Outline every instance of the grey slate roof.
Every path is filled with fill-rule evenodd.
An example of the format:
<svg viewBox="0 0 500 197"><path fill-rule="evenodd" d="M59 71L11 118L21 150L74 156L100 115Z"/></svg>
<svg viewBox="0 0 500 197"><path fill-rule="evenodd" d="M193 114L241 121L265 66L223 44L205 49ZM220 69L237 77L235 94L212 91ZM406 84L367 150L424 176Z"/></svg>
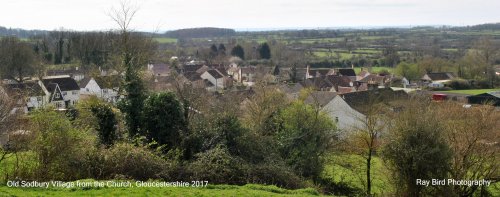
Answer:
<svg viewBox="0 0 500 197"><path fill-rule="evenodd" d="M63 77L59 78L53 78L43 79L42 82L49 92L53 92L53 88L49 88L49 84L53 83L58 84L61 90L61 91L65 91L80 90L80 88L76 81L73 78L69 77Z"/></svg>

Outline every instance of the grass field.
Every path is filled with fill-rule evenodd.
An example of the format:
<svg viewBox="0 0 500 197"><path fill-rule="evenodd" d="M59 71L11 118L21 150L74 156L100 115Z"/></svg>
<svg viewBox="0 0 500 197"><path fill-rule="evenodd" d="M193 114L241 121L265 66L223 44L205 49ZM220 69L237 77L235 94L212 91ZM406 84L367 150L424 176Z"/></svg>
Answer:
<svg viewBox="0 0 500 197"><path fill-rule="evenodd" d="M336 182L342 182L346 183L352 187L359 188L365 190L366 177L365 164L364 158L356 155L333 155L327 159L327 164L324 171L324 177L329 177ZM372 165L372 176L373 180L372 185L372 191L374 194L384 196L394 192L393 184L392 186L391 182L392 178L389 171L383 164L382 160L378 157L374 157Z"/></svg>
<svg viewBox="0 0 500 197"><path fill-rule="evenodd" d="M441 91L447 93L445 92L461 94L475 95L489 92L496 91L500 91L500 89L473 89L469 90L457 90Z"/></svg>
<svg viewBox="0 0 500 197"><path fill-rule="evenodd" d="M393 72L393 68L391 67L371 67L371 70L368 72L373 73L377 73L381 71L382 70L387 70L391 73ZM361 73L361 68L359 67L355 67L354 69L357 75L360 71ZM370 68L366 68L364 69L368 69Z"/></svg>
<svg viewBox="0 0 500 197"><path fill-rule="evenodd" d="M223 185L209 185L206 187L165 187L161 188L155 187L126 187L122 188L98 187L84 187L62 188L12 188L5 186L0 186L0 196L319 196L319 192L314 189L309 188L305 189L291 190L282 189L275 186L268 186L252 184L248 184L243 186ZM134 181L132 185L136 184Z"/></svg>
<svg viewBox="0 0 500 197"><path fill-rule="evenodd" d="M155 37L154 40L161 44L170 43L176 43L177 41L177 39L175 38L171 38L159 37Z"/></svg>

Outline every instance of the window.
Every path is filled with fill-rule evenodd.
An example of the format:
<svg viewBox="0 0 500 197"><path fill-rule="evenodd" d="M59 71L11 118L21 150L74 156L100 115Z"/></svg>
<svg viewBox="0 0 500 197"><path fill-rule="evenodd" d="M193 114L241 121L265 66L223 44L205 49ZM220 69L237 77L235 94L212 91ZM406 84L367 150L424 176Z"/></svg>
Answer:
<svg viewBox="0 0 500 197"><path fill-rule="evenodd" d="M60 93L56 93L54 97L57 99L61 98L61 97Z"/></svg>
<svg viewBox="0 0 500 197"><path fill-rule="evenodd" d="M67 92L62 92L63 96L66 96L67 94Z"/></svg>
<svg viewBox="0 0 500 197"><path fill-rule="evenodd" d="M63 103L59 102L56 102L55 104L57 109L58 108L59 109L64 108Z"/></svg>
<svg viewBox="0 0 500 197"><path fill-rule="evenodd" d="M38 102L42 101L42 97L37 97L37 100Z"/></svg>
<svg viewBox="0 0 500 197"><path fill-rule="evenodd" d="M76 90L72 91L73 96L74 95L77 95L79 93L78 90Z"/></svg>
<svg viewBox="0 0 500 197"><path fill-rule="evenodd" d="M336 124L337 123L339 122L339 118L337 117L335 117Z"/></svg>

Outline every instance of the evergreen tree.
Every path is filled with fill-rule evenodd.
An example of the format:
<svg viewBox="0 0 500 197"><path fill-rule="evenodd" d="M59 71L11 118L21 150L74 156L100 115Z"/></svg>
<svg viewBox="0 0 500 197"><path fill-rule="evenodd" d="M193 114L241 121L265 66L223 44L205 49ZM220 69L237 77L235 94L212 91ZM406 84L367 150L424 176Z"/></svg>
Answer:
<svg viewBox="0 0 500 197"><path fill-rule="evenodd" d="M114 113L111 107L111 106L105 104L99 103L100 104L93 105L91 109L91 110L97 121L98 122L96 130L97 130L100 143L109 147L109 146L113 145L114 141L116 138L116 129L117 121Z"/></svg>
<svg viewBox="0 0 500 197"><path fill-rule="evenodd" d="M243 61L244 59L244 50L240 45L236 45L236 46L232 48L231 53L232 56L235 56L241 58Z"/></svg>
<svg viewBox="0 0 500 197"><path fill-rule="evenodd" d="M259 54L261 58L266 59L270 59L271 57L271 53L269 45L268 46L267 42L259 46Z"/></svg>
<svg viewBox="0 0 500 197"><path fill-rule="evenodd" d="M218 49L219 55L226 55L226 49L224 45L224 44L221 43L221 45L220 43Z"/></svg>
<svg viewBox="0 0 500 197"><path fill-rule="evenodd" d="M160 145L165 145L169 149L175 148L181 146L181 133L186 130L186 122L182 105L176 97L174 93L171 92L151 94L145 101L144 108L144 126L148 139L156 141Z"/></svg>

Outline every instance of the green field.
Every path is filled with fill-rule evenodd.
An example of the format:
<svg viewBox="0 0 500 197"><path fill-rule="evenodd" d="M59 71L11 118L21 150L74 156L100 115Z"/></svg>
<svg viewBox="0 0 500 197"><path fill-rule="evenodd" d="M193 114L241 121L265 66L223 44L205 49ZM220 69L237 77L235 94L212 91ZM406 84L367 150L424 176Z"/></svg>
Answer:
<svg viewBox="0 0 500 197"><path fill-rule="evenodd" d="M337 183L341 182L346 183L350 186L365 190L366 178L366 167L365 160L363 157L356 155L350 155L343 154L339 155L333 155L327 158L327 163L323 172L323 176L331 179ZM392 196L396 190L395 186L396 182L390 171L381 158L375 156L372 159L372 193L376 196ZM500 196L500 182L496 182L488 187L488 191L491 192L492 196Z"/></svg>
<svg viewBox="0 0 500 197"><path fill-rule="evenodd" d="M175 38L171 38L159 37L155 37L154 40L161 44L170 43L176 43L177 41L177 39Z"/></svg>
<svg viewBox="0 0 500 197"><path fill-rule="evenodd" d="M309 188L305 189L291 190L282 189L275 186L268 186L252 184L248 184L243 186L223 185L209 185L206 187L165 187L161 188L155 187L129 187L119 188L101 187L84 187L62 188L10 188L6 186L0 186L0 196L319 196L319 192L314 189Z"/></svg>
<svg viewBox="0 0 500 197"><path fill-rule="evenodd" d="M500 89L472 89L470 90L455 90L445 91L441 91L444 92L462 94L475 95L489 92L496 91L500 91Z"/></svg>
<svg viewBox="0 0 500 197"><path fill-rule="evenodd" d="M335 155L327 158L327 164L324 171L324 177L329 177L335 182L343 182L348 184L349 186L359 188L365 190L366 177L365 164L365 160L361 156L351 155ZM374 194L384 196L394 192L394 188L390 181L392 180L390 172L384 165L381 159L374 156L372 166L372 176L373 180L372 185L372 191Z"/></svg>
<svg viewBox="0 0 500 197"><path fill-rule="evenodd" d="M393 68L391 67L373 67L369 68L365 68L363 69L367 69L371 70L368 72L373 73L377 73L384 69L389 71L391 73L393 72ZM361 73L361 67L355 67L354 69L357 75L360 71Z"/></svg>

